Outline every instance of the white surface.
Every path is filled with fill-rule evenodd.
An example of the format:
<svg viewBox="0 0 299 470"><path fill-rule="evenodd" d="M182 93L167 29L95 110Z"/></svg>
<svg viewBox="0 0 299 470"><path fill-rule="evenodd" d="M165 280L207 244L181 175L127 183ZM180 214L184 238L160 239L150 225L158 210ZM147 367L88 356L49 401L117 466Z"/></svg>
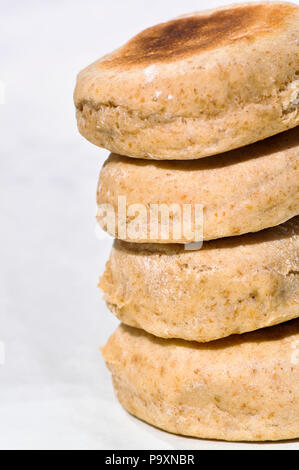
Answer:
<svg viewBox="0 0 299 470"><path fill-rule="evenodd" d="M1 181L0 282L0 341L4 342L6 351L5 364L0 366L0 448L63 448L136 449L278 448L278 444L256 445L218 443L177 437L155 429L127 415L114 398L109 374L98 351L98 345L103 344L118 323L108 311L96 286L98 277L109 254L110 240L100 241L94 236L95 216L95 192L99 169L107 155L105 151L93 146L80 137L76 129L72 96L76 73L84 66L116 47L144 27L183 13L226 3L217 1L166 0L136 1L131 0L5 1L1 0L0 33L1 64L0 69L0 89L5 91L5 103L0 105L1 147L0 177ZM299 448L296 443L284 443L283 448Z"/></svg>

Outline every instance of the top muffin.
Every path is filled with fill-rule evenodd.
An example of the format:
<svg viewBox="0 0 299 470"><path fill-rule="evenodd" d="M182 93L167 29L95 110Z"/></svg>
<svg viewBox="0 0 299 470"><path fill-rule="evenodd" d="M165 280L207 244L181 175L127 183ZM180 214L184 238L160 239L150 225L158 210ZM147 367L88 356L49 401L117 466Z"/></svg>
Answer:
<svg viewBox="0 0 299 470"><path fill-rule="evenodd" d="M266 2L236 5L184 16L149 28L140 33L119 49L97 61L81 71L78 77L74 96L79 130L91 142L121 155L149 159L176 160L195 159L213 155L249 144L299 125L299 7L293 4Z"/></svg>

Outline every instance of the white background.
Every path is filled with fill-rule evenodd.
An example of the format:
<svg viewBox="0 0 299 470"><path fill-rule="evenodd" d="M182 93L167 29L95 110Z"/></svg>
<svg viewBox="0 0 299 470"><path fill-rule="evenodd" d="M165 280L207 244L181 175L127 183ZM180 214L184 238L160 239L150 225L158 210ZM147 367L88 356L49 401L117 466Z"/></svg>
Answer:
<svg viewBox="0 0 299 470"><path fill-rule="evenodd" d="M108 153L88 143L77 133L72 96L76 74L83 67L120 45L143 28L187 12L223 5L224 1L160 0L43 0L0 0L0 86L5 85L5 102L0 105L0 194L0 341L5 343L5 364L0 366L0 448L21 448L130 449L277 448L277 444L253 445L210 442L174 436L155 429L127 415L114 398L110 376L97 349L103 344L118 323L106 308L97 287L98 278L108 257L111 240L99 241L95 235L95 193L99 170ZM283 448L299 447L297 443L284 443Z"/></svg>

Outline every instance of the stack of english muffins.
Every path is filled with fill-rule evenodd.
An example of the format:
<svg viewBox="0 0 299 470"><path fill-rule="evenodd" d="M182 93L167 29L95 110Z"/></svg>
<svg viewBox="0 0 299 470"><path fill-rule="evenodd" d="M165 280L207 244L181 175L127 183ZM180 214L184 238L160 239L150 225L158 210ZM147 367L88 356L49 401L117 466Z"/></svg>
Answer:
<svg viewBox="0 0 299 470"><path fill-rule="evenodd" d="M241 4L184 16L143 31L122 47L89 66L79 74L75 94L79 132L91 142L112 152L101 171L98 190L99 223L116 238L105 272L100 281L108 306L122 323L103 349L103 355L112 374L117 397L129 412L145 421L170 432L203 438L252 441L299 438L299 318L299 257L299 131L299 14L299 7L293 4L265 2ZM196 221L176 237L174 228L165 233L165 221L159 212L154 231L151 222L154 208L168 208L171 223L182 225L185 219L178 216L180 208L192 208L202 207L200 237L195 229Z"/></svg>

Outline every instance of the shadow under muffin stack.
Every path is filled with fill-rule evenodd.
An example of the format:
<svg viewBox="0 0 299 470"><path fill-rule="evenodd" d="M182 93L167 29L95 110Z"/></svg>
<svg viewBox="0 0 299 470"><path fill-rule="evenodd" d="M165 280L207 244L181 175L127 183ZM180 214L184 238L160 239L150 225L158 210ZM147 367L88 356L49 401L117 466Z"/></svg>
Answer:
<svg viewBox="0 0 299 470"><path fill-rule="evenodd" d="M299 8L292 4L268 2L238 5L188 15L144 30L121 48L84 69L78 76L75 98L79 131L90 141L113 152L102 167L97 195L99 207L106 210L99 212L99 224L116 237L105 272L100 282L108 307L123 322L101 350L112 375L114 387L119 401L133 415L164 430L183 435L235 441L259 441L299 438L299 131L299 14ZM157 230L152 230L150 215L158 204L168 208L174 222L176 209L202 207L202 248L196 235L190 239L183 230L178 238L172 230L164 237L162 216L157 218ZM143 235L139 237L131 229L133 224ZM107 211L115 218L107 220Z"/></svg>

